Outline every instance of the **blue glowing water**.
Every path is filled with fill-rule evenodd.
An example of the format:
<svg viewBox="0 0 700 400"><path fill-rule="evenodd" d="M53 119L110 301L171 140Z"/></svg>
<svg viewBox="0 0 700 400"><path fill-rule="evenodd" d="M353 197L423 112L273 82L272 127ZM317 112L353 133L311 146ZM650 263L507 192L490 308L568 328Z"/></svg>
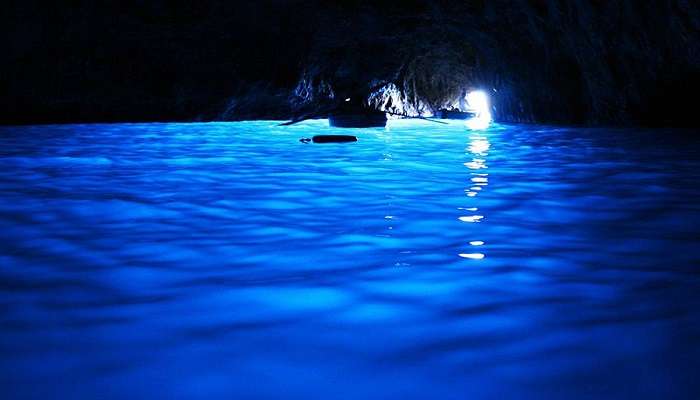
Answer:
<svg viewBox="0 0 700 400"><path fill-rule="evenodd" d="M301 144L298 138L337 132L322 120L284 128L270 122L191 124L137 124L0 127L0 393L3 398L48 398L155 399L159 398L448 399L487 398L692 398L700 392L700 146L675 132L560 128L496 125L484 132L468 131L462 124L392 121L386 129L336 130L360 137L354 144Z"/></svg>

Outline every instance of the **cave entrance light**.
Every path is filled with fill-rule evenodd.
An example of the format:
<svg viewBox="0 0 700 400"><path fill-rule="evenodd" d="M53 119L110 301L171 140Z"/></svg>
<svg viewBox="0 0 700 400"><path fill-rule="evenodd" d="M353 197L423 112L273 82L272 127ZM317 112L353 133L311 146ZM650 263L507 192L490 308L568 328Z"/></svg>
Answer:
<svg viewBox="0 0 700 400"><path fill-rule="evenodd" d="M476 115L472 118L467 120L466 123L467 127L474 130L482 130L488 128L492 120L489 97L484 91L474 91L468 92L465 97L467 107L469 111Z"/></svg>

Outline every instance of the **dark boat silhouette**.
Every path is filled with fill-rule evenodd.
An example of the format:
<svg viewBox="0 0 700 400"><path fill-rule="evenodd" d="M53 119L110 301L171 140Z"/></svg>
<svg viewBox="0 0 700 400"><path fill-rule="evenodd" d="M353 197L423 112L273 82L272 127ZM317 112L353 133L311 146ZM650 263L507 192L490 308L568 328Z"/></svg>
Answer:
<svg viewBox="0 0 700 400"><path fill-rule="evenodd" d="M339 143L356 142L358 137L350 135L317 135L312 137L312 141L315 143Z"/></svg>
<svg viewBox="0 0 700 400"><path fill-rule="evenodd" d="M329 114L329 123L331 127L346 128L358 128L381 127L385 127L387 122L387 118L384 112L373 110L357 110L359 111L349 112L342 111L335 113Z"/></svg>
<svg viewBox="0 0 700 400"><path fill-rule="evenodd" d="M284 126L292 125L310 119L328 117L330 127L345 128L356 128L385 127L387 123L387 117L385 112L372 108L363 102L357 101L353 102L349 97L345 101L318 108L310 112L297 116L290 121L280 124Z"/></svg>
<svg viewBox="0 0 700 400"><path fill-rule="evenodd" d="M442 109L435 112L434 118L442 119L465 120L475 117L477 114L474 112L468 112L470 111L465 112L460 110L452 110Z"/></svg>
<svg viewBox="0 0 700 400"><path fill-rule="evenodd" d="M344 128L358 128L385 127L387 122L386 113L373 108L367 104L365 100L366 96L364 94L347 97L344 101L337 103L335 108L328 114L329 124L331 127Z"/></svg>

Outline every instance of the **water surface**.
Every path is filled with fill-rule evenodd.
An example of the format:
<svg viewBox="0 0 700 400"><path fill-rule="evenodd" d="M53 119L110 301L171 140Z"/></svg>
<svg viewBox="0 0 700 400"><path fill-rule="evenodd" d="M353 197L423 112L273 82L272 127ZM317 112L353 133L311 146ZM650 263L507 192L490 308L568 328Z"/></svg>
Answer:
<svg viewBox="0 0 700 400"><path fill-rule="evenodd" d="M312 121L285 128L270 122L187 124L123 124L1 127L0 134L0 388L3 398L257 398L426 399L507 398L695 398L700 392L700 151L700 147L680 132L495 125L485 131L470 131L457 122L448 126L421 122L391 121L387 129L339 130L327 127L327 121ZM355 133L360 141L348 144L301 144L298 139L316 134Z"/></svg>

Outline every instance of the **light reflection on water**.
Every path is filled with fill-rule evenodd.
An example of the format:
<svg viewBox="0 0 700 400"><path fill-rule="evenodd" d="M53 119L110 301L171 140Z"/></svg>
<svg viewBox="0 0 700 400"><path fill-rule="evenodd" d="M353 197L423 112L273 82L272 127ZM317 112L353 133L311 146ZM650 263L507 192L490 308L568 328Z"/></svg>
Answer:
<svg viewBox="0 0 700 400"><path fill-rule="evenodd" d="M304 146L297 139L335 131L323 120L282 128L271 122L199 124L138 124L0 127L0 390L4 398L195 398L430 398L693 398L698 388L700 322L698 228L700 222L698 145L669 132L494 125L483 131L419 122L391 121L389 128L358 130L359 143Z"/></svg>
<svg viewBox="0 0 700 400"><path fill-rule="evenodd" d="M486 161L490 147L490 144L487 137L482 133L473 132L470 136L470 141L468 149L468 156L473 157L470 162L464 164L469 170L484 170L488 168ZM464 190L468 198L473 198L477 197L484 187L488 185L488 173L480 172L470 172L471 178L470 188ZM485 217L482 215L459 216L459 221L470 223L482 222ZM460 253L459 256L466 259L481 260L485 258L485 253ZM476 246L482 246L484 241L472 241L469 245ZM468 208L477 212L478 207Z"/></svg>

